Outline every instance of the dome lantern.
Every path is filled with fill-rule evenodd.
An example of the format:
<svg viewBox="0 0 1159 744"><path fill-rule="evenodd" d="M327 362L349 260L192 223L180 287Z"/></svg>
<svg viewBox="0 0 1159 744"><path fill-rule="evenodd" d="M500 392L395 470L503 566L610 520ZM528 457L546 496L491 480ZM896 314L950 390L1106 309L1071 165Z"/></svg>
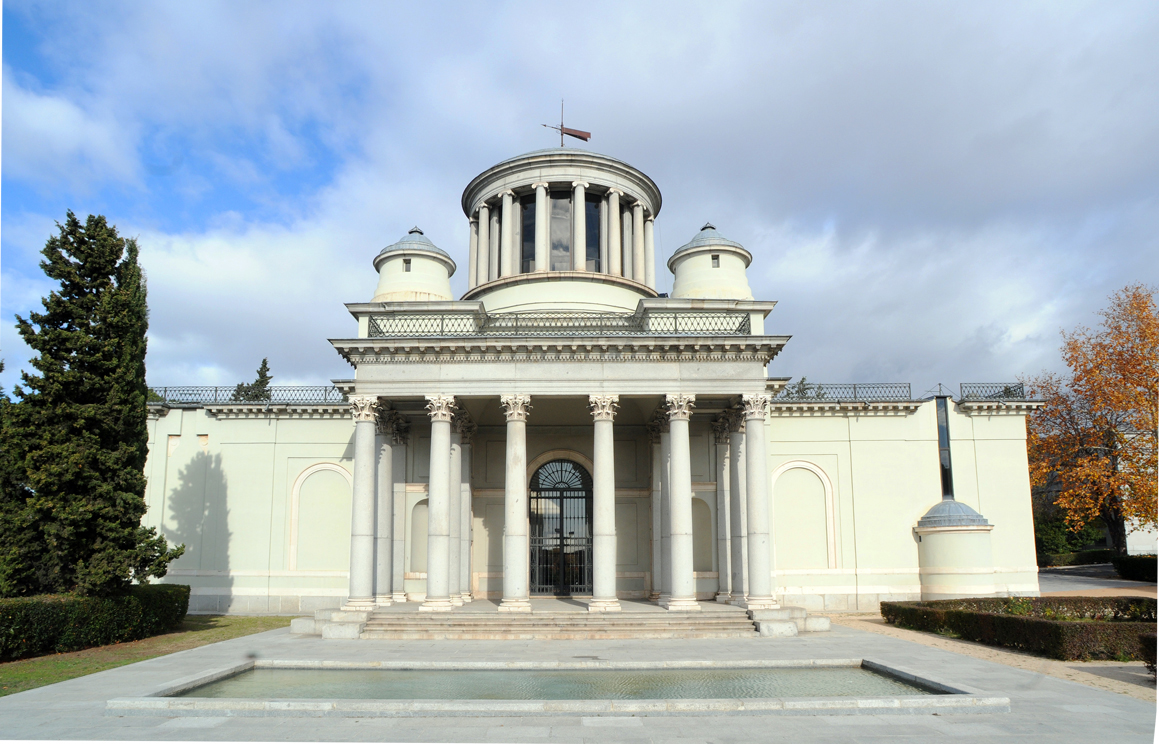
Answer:
<svg viewBox="0 0 1159 744"><path fill-rule="evenodd" d="M707 222L693 240L678 249L669 260L667 265L675 277L671 297L677 298L752 300L753 296L747 279L746 270L752 260L752 255L738 243L727 239L720 235L713 224Z"/></svg>

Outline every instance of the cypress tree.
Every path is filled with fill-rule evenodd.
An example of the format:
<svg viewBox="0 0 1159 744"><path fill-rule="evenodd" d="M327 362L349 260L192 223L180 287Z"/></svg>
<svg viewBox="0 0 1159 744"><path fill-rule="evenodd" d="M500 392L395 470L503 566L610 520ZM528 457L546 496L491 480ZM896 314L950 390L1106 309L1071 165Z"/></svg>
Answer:
<svg viewBox="0 0 1159 744"><path fill-rule="evenodd" d="M40 266L61 287L43 300L44 312L16 318L19 333L37 355L30 362L38 374L25 372L10 410L8 435L19 458L28 492L19 520L37 532L44 545L33 587L24 579L24 591L76 591L88 594L109 594L125 590L131 581L163 576L169 562L183 553L183 546L171 550L164 538L139 523L146 510L144 467L147 455L145 359L147 320L146 290L135 241L122 239L104 217L90 215L83 226L70 210L58 234L47 241ZM10 574L27 577L27 572L14 567Z"/></svg>
<svg viewBox="0 0 1159 744"><path fill-rule="evenodd" d="M263 402L271 399L269 388L272 377L269 373L268 357L263 359L257 371L257 376L254 382L249 384L241 383L236 386L232 399L241 402Z"/></svg>

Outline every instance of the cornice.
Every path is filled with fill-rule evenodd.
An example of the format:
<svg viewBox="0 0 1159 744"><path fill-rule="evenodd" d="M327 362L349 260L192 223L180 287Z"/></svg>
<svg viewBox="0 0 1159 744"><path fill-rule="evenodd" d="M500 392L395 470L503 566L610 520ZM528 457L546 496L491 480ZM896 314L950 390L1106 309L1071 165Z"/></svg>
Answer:
<svg viewBox="0 0 1159 744"><path fill-rule="evenodd" d="M219 419L265 419L269 418L288 419L340 419L349 420L351 416L349 402L328 404L279 404L247 403L206 404L203 407L209 415Z"/></svg>
<svg viewBox="0 0 1159 744"><path fill-rule="evenodd" d="M896 401L876 402L853 401L849 402L831 401L787 401L774 399L769 405L769 416L774 417L851 416L900 416L911 415L923 405L924 401Z"/></svg>
<svg viewBox="0 0 1159 744"><path fill-rule="evenodd" d="M508 337L481 337L434 339L330 339L331 343L342 357L351 364L468 363L544 361L606 362L621 361L668 361L767 362L774 358L788 340L787 336L711 337L650 337L580 337L576 338Z"/></svg>
<svg viewBox="0 0 1159 744"><path fill-rule="evenodd" d="M1042 401L993 401L967 400L956 402L957 408L968 415L1028 415L1046 404Z"/></svg>

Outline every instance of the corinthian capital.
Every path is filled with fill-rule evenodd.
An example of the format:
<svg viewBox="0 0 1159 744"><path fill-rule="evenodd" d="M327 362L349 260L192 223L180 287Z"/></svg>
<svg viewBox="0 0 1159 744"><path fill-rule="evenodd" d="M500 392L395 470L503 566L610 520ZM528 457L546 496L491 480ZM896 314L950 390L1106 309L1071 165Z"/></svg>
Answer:
<svg viewBox="0 0 1159 744"><path fill-rule="evenodd" d="M712 423L712 429L717 444L728 444L733 427L733 423L729 411L725 410Z"/></svg>
<svg viewBox="0 0 1159 744"><path fill-rule="evenodd" d="M500 400L505 412L508 421L526 421L527 415L531 407L531 398L527 395L503 395Z"/></svg>
<svg viewBox="0 0 1159 744"><path fill-rule="evenodd" d="M677 394L666 396L666 402L669 420L689 420L695 399L695 395L688 395Z"/></svg>
<svg viewBox="0 0 1159 744"><path fill-rule="evenodd" d="M432 422L451 422L455 409L454 400L454 396L442 395L426 395L427 407Z"/></svg>
<svg viewBox="0 0 1159 744"><path fill-rule="evenodd" d="M377 396L352 396L347 397L351 408L351 413L355 422L375 422L378 405L378 400Z"/></svg>
<svg viewBox="0 0 1159 744"><path fill-rule="evenodd" d="M756 419L763 420L766 415L766 411L771 402L771 397L767 395L750 395L746 394L742 396L742 402L744 409L744 420Z"/></svg>
<svg viewBox="0 0 1159 744"><path fill-rule="evenodd" d="M589 395L589 405L595 421L606 420L610 421L614 419L616 410L619 406L618 401L618 395Z"/></svg>

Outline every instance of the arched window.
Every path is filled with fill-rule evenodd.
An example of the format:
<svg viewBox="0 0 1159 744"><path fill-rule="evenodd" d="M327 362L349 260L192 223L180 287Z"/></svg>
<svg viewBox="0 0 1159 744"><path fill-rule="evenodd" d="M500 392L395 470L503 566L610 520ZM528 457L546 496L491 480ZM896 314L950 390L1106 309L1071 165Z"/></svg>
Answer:
<svg viewBox="0 0 1159 744"><path fill-rule="evenodd" d="M543 464L531 477L529 505L531 593L542 595L590 594L592 590L592 479L586 469L572 461L560 459Z"/></svg>

